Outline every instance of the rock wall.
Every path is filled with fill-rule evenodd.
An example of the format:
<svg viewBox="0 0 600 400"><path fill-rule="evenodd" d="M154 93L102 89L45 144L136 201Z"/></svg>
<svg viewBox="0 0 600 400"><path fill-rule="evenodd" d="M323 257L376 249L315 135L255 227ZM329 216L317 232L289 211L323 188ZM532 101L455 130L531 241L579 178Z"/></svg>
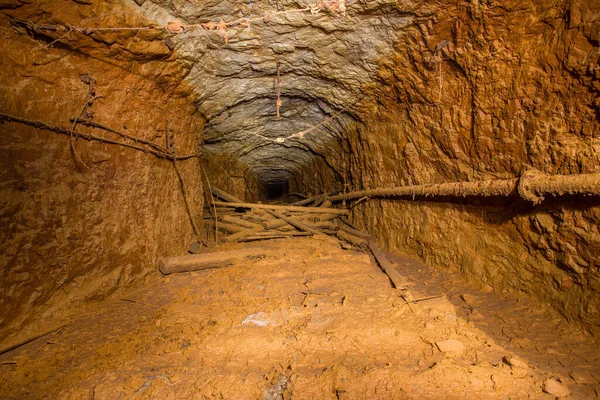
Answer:
<svg viewBox="0 0 600 400"><path fill-rule="evenodd" d="M348 139L350 182L353 188L364 188L515 177L532 167L550 174L570 174L596 172L600 161L599 90L600 2L596 1L474 1L466 3L440 2L431 17L424 14L397 43L394 55L381 60L378 85L371 87L370 117ZM547 201L537 208L515 199L427 201L372 200L355 208L354 220L376 234L388 248L406 252L438 267L461 272L472 280L495 290L528 293L557 308L568 318L594 330L600 328L600 236L598 230L600 202L582 197Z"/></svg>
<svg viewBox="0 0 600 400"><path fill-rule="evenodd" d="M158 257L185 253L194 236L173 162L132 148L74 138L72 151L68 136L2 119L0 143L0 343L46 328L75 310L143 280L144 276L157 271L156 262ZM71 129L71 117L86 118L164 147L167 121L177 154L196 154L204 123L193 107L189 89L182 84L185 68L161 36L142 32L82 34L74 31L61 38L62 33L46 33L21 21L77 24L88 20L88 26L139 23L115 2L38 1L30 2L2 2L0 28L0 112ZM201 221L203 198L198 158L177 161L187 188L192 216ZM137 145L105 130L78 123L74 130ZM94 82L96 100L85 110L91 78Z"/></svg>
<svg viewBox="0 0 600 400"><path fill-rule="evenodd" d="M223 190L244 201L253 202L258 200L263 189L260 183L247 167L240 162L235 156L225 153L207 153L203 154L202 163L204 165L207 176L211 185Z"/></svg>

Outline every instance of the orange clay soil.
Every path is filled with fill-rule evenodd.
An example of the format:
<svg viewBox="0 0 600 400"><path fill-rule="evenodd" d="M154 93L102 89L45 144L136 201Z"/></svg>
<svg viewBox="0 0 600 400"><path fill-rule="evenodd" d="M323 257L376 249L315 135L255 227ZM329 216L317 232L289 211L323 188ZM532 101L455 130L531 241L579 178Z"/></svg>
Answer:
<svg viewBox="0 0 600 400"><path fill-rule="evenodd" d="M571 398L594 398L598 389L598 347L572 327L568 342L561 342L566 331L556 327L549 312L531 311L521 303L504 302L490 294L478 293L407 258L395 258L402 274L413 283L411 293L416 300L444 293L448 296L421 301L409 307L367 254L342 249L336 239L325 237L271 240L280 257L244 261L232 267L155 278L151 283L122 298L103 302L95 310L59 331L1 356L0 398L115 399L119 398L192 399L377 399L410 399L555 398L542 390L571 391Z"/></svg>

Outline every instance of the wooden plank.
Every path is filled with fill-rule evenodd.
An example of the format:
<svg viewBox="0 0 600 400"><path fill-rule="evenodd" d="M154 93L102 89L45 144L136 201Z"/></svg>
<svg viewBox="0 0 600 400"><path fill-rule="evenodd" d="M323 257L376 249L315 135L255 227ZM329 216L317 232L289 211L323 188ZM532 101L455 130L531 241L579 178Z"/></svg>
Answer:
<svg viewBox="0 0 600 400"><path fill-rule="evenodd" d="M225 222L219 222L218 227L218 229L222 230L228 233L237 233L243 231L245 231L247 228L239 226L239 225L232 224ZM214 228L214 220L209 220L210 226Z"/></svg>
<svg viewBox="0 0 600 400"><path fill-rule="evenodd" d="M368 244L369 249L384 272L389 277L395 288L400 289L405 288L407 284L391 263L389 261L381 249L377 245L374 237L358 230L350 227L346 225L342 225L336 235L340 238L340 235L345 236L356 241L359 247L363 247L365 242Z"/></svg>
<svg viewBox="0 0 600 400"><path fill-rule="evenodd" d="M326 222L322 222L310 223L309 225L317 228L331 231L335 232L339 230L339 226L336 223L327 221Z"/></svg>
<svg viewBox="0 0 600 400"><path fill-rule="evenodd" d="M259 204L247 203L237 203L217 202L213 203L217 206L225 207L242 208L249 208L247 209L255 208L269 210L273 210L294 211L312 213L320 213L342 215L348 215L350 210L343 209L331 208L309 207L286 206L278 205Z"/></svg>
<svg viewBox="0 0 600 400"><path fill-rule="evenodd" d="M337 218L341 217L340 216L336 214L302 214L297 216L297 217L306 222L323 222L331 220ZM296 215L292 217L296 218Z"/></svg>
<svg viewBox="0 0 600 400"><path fill-rule="evenodd" d="M236 224L242 227L247 228L256 228L261 227L261 225L245 220L228 215L226 215L221 218L223 222L227 222L232 224Z"/></svg>
<svg viewBox="0 0 600 400"><path fill-rule="evenodd" d="M261 240L265 240L283 238L302 236L309 236L312 234L308 232L302 232L296 231L294 232L278 232L272 233L268 235L257 235L247 236L239 239L240 242L245 242Z"/></svg>
<svg viewBox="0 0 600 400"><path fill-rule="evenodd" d="M376 259L383 271L386 273L396 289L404 289L407 285L401 275L400 275L389 261L381 249L377 245L374 240L370 240L369 245L372 253Z"/></svg>
<svg viewBox="0 0 600 400"><path fill-rule="evenodd" d="M326 194L321 194L308 198L301 200L290 204L293 206L305 206L314 202L324 196Z"/></svg>
<svg viewBox="0 0 600 400"><path fill-rule="evenodd" d="M321 234L326 235L320 229L312 227L306 224L289 217L287 217L282 214L272 210L267 210L265 211L275 217L280 219L301 230L315 234Z"/></svg>
<svg viewBox="0 0 600 400"><path fill-rule="evenodd" d="M329 192L328 193L324 193L302 200L292 203L290 204L293 206L302 206L307 205L314 202L320 201L324 201L326 197L335 195L342 192L342 190L341 189L337 189Z"/></svg>
<svg viewBox="0 0 600 400"><path fill-rule="evenodd" d="M285 221L281 219L277 219L275 220L269 221L263 224L263 225L267 230L280 228L289 224ZM301 222L302 224L302 221L298 221Z"/></svg>
<svg viewBox="0 0 600 400"><path fill-rule="evenodd" d="M261 231L264 231L264 228L261 226L257 226L259 227L244 230L228 236L223 239L227 242L233 242L243 237L248 236Z"/></svg>
<svg viewBox="0 0 600 400"><path fill-rule="evenodd" d="M367 250L371 247L369 247L369 242L363 238L354 235L350 233L344 231L340 229L336 234L336 237L360 248Z"/></svg>
<svg viewBox="0 0 600 400"><path fill-rule="evenodd" d="M366 240L368 241L373 240L374 240L373 236L370 235L361 231L357 230L345 225L342 225L339 229L350 234Z"/></svg>
<svg viewBox="0 0 600 400"><path fill-rule="evenodd" d="M321 204L318 206L324 208L328 208L332 206L332 202L328 200L325 201Z"/></svg>
<svg viewBox="0 0 600 400"><path fill-rule="evenodd" d="M167 258L161 258L159 261L159 269L161 273L166 275L173 273L193 271L214 268L219 268L228 266L233 264L248 257L266 256L269 252L266 248L253 248L251 249L246 249L206 253Z"/></svg>
<svg viewBox="0 0 600 400"><path fill-rule="evenodd" d="M211 187L211 190L214 195L228 202L244 202L244 201L220 189L215 187Z"/></svg>

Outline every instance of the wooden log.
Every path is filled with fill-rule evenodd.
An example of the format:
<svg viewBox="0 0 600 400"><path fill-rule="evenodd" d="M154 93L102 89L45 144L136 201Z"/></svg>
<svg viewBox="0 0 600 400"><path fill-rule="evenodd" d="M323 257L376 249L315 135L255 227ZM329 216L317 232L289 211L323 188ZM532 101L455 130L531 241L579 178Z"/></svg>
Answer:
<svg viewBox="0 0 600 400"><path fill-rule="evenodd" d="M215 187L211 187L211 190L214 195L228 202L244 202L244 201L220 189Z"/></svg>
<svg viewBox="0 0 600 400"><path fill-rule="evenodd" d="M265 211L266 210L253 208L254 209L250 209L250 212L246 214L253 221L260 224L264 224L265 222L272 221L273 217L265 212Z"/></svg>
<svg viewBox="0 0 600 400"><path fill-rule="evenodd" d="M332 236L336 236L338 230L334 230L326 229L321 228L322 231L326 234Z"/></svg>
<svg viewBox="0 0 600 400"><path fill-rule="evenodd" d="M313 203L321 198L325 194L321 194L301 200L290 204L290 205L295 206L305 206L309 204Z"/></svg>
<svg viewBox="0 0 600 400"><path fill-rule="evenodd" d="M317 195L311 197L297 202L291 203L292 206L302 206L310 204L319 201L324 201L326 197L332 196L337 194L341 192L343 190L338 189L328 192L329 193L324 193Z"/></svg>
<svg viewBox="0 0 600 400"><path fill-rule="evenodd" d="M300 236L309 236L312 234L308 232L302 232L297 231L293 232L282 232L272 233L268 235L257 235L247 236L239 239L240 242L245 242L261 240L265 240L283 238L293 237Z"/></svg>
<svg viewBox="0 0 600 400"><path fill-rule="evenodd" d="M366 250L370 249L368 240L365 240L365 239L347 232L340 229L336 234L336 237L358 247L362 248L362 249Z"/></svg>
<svg viewBox="0 0 600 400"><path fill-rule="evenodd" d="M342 225L339 229L350 234L358 237L368 241L373 240L374 240L373 236L350 227L346 225Z"/></svg>
<svg viewBox="0 0 600 400"><path fill-rule="evenodd" d="M276 235L287 237L290 236L309 236L312 234L309 232L303 232L296 230L290 232L274 231L268 231L258 232L252 236L261 236L266 237Z"/></svg>
<svg viewBox="0 0 600 400"><path fill-rule="evenodd" d="M294 211L312 213L321 213L343 215L349 215L349 210L344 209L330 208L308 207L285 206L281 205L256 204L250 203L236 203L218 202L213 203L217 206L227 207L242 208L256 208L268 210L273 210Z"/></svg>
<svg viewBox="0 0 600 400"><path fill-rule="evenodd" d="M336 235L336 236L340 237L340 235L346 239L343 239L353 244L356 244L347 239L355 240L357 244L356 245L363 248L365 241L368 245L368 247L382 269L388 276L395 288L400 289L404 288L406 286L406 282L389 261L381 249L377 245L373 236L350 227L346 225L342 225Z"/></svg>
<svg viewBox="0 0 600 400"><path fill-rule="evenodd" d="M244 214L232 208L221 207L217 207L216 209L217 215L221 216L222 215L228 214L239 215ZM204 214L211 213L215 210L211 207L209 208L204 208Z"/></svg>
<svg viewBox="0 0 600 400"><path fill-rule="evenodd" d="M356 230L359 230L359 228L349 221L347 217L342 217L340 216L339 218L343 223L352 228Z"/></svg>
<svg viewBox="0 0 600 400"><path fill-rule="evenodd" d="M319 207L324 203L326 196L324 193L323 195L318 198L312 205L314 207Z"/></svg>
<svg viewBox="0 0 600 400"><path fill-rule="evenodd" d="M277 218L281 219L286 222L295 227L303 231L309 232L315 234L326 234L319 229L312 227L306 224L289 217L287 217L282 214L272 210L266 210L266 212Z"/></svg>
<svg viewBox="0 0 600 400"><path fill-rule="evenodd" d="M308 225L318 228L318 229L327 230L335 232L339 230L339 226L336 224L332 222L326 221L328 222L321 222L311 223Z"/></svg>
<svg viewBox="0 0 600 400"><path fill-rule="evenodd" d="M159 269L161 273L165 275L173 273L194 271L213 268L219 268L229 266L248 257L266 256L269 252L263 248L254 248L250 249L245 249L198 254L167 258L161 258L159 261Z"/></svg>
<svg viewBox="0 0 600 400"><path fill-rule="evenodd" d="M295 217L287 217L289 218L294 220L294 221L306 224L306 225L321 229L337 230L339 227L335 224L327 220L325 221L320 221L317 217L315 221L309 221L301 216ZM272 220L265 223L263 225L267 230L274 229L278 229L291 224L281 219L275 219L277 220ZM333 215L333 219L338 216ZM326 215L325 213L321 215Z"/></svg>
<svg viewBox="0 0 600 400"><path fill-rule="evenodd" d="M272 220L265 223L263 225L267 230L280 228L285 226L289 223L281 219L275 219L277 220ZM302 220L298 222L302 223Z"/></svg>
<svg viewBox="0 0 600 400"><path fill-rule="evenodd" d="M242 227L247 228L256 228L261 227L260 225L255 223L228 215L226 215L221 218L223 222L227 222L232 224L236 224Z"/></svg>
<svg viewBox="0 0 600 400"><path fill-rule="evenodd" d="M227 242L231 242L238 241L240 238L251 235L258 232L262 231L265 229L261 226L257 226L259 227L244 230L233 234L226 237L223 239Z"/></svg>
<svg viewBox="0 0 600 400"><path fill-rule="evenodd" d="M225 222L219 222L218 227L218 229L222 230L228 233L237 233L243 231L245 231L247 228L239 226L239 225L232 224ZM214 221L210 221L211 227L214 227Z"/></svg>
<svg viewBox="0 0 600 400"><path fill-rule="evenodd" d="M329 221L336 218L340 217L339 215L335 214L301 214L303 215L298 215L298 218L303 219L301 220L312 222L322 222Z"/></svg>
<svg viewBox="0 0 600 400"><path fill-rule="evenodd" d="M325 200L321 205L320 203L319 207L326 208L328 208L332 206L332 202L328 200Z"/></svg>
<svg viewBox="0 0 600 400"><path fill-rule="evenodd" d="M307 199L309 196L306 195L298 192L292 192L287 195L289 196L293 196L298 197L303 199Z"/></svg>

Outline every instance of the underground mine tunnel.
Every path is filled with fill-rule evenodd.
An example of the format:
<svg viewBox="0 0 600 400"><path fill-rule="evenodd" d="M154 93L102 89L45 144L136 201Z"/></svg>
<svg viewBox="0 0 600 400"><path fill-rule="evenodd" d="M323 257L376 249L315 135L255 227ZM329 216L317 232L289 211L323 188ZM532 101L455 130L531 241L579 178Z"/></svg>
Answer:
<svg viewBox="0 0 600 400"><path fill-rule="evenodd" d="M198 399L365 399L598 398L600 394L600 169L600 2L596 0L302 0L298 1L106 0L0 0L0 228L0 398L13 399L193 398Z"/></svg>

